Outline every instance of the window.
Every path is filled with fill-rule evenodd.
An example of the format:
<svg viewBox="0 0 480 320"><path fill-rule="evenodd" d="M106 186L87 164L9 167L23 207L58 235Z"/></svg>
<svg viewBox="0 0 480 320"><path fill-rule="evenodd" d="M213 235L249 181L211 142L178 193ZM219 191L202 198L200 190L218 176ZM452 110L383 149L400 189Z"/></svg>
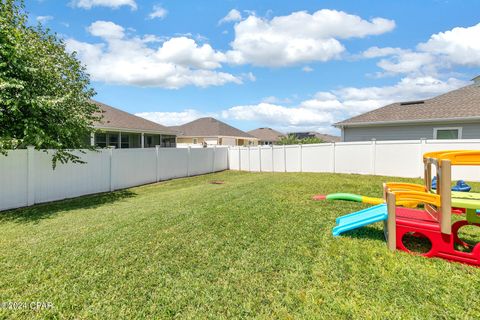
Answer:
<svg viewBox="0 0 480 320"><path fill-rule="evenodd" d="M108 146L118 147L118 142L119 140L118 133L115 133L113 132L108 134Z"/></svg>
<svg viewBox="0 0 480 320"><path fill-rule="evenodd" d="M106 146L106 141L107 137L106 133L95 133L95 138L94 136L95 142L95 146L99 147L100 148L105 148Z"/></svg>
<svg viewBox="0 0 480 320"><path fill-rule="evenodd" d="M144 137L144 147L147 148L153 148L158 145L160 145L160 135L145 134Z"/></svg>
<svg viewBox="0 0 480 320"><path fill-rule="evenodd" d="M121 138L121 148L128 148L130 147L129 140L129 135L127 134L122 133Z"/></svg>
<svg viewBox="0 0 480 320"><path fill-rule="evenodd" d="M446 128L434 128L434 139L461 139L462 137L462 127L454 127L448 128L444 127Z"/></svg>
<svg viewBox="0 0 480 320"><path fill-rule="evenodd" d="M193 138L193 144L197 144L198 143L198 139L197 138Z"/></svg>
<svg viewBox="0 0 480 320"><path fill-rule="evenodd" d="M171 135L162 135L161 138L161 147L176 147L176 137Z"/></svg>

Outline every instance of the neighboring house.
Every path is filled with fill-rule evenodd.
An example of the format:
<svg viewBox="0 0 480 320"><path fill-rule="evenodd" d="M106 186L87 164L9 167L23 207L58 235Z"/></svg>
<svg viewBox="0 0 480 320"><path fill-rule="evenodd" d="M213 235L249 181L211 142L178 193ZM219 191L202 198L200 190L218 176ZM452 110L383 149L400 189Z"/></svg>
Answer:
<svg viewBox="0 0 480 320"><path fill-rule="evenodd" d="M281 138L285 136L286 135L282 133L277 131L270 128L260 128L246 132L258 139L258 144L261 145L272 145L278 142Z"/></svg>
<svg viewBox="0 0 480 320"><path fill-rule="evenodd" d="M99 106L102 111L103 119L94 125L98 132L91 136L91 144L100 147L133 148L151 148L157 145L164 147L176 147L176 132L169 128L156 123L112 107L96 101L92 101Z"/></svg>
<svg viewBox="0 0 480 320"><path fill-rule="evenodd" d="M258 139L247 133L218 120L210 117L205 117L193 121L180 126L169 127L178 132L177 143L177 147L194 146L219 145L238 146L258 145Z"/></svg>
<svg viewBox="0 0 480 320"><path fill-rule="evenodd" d="M297 138L299 139L310 138L318 138L327 143L337 142L341 142L341 137L327 134L324 134L316 132L291 132L293 133L289 133L289 135L293 135Z"/></svg>
<svg viewBox="0 0 480 320"><path fill-rule="evenodd" d="M334 125L342 130L342 141L392 140L442 139L480 139L480 76L473 79L474 84L425 100L394 103L383 107L334 124Z"/></svg>

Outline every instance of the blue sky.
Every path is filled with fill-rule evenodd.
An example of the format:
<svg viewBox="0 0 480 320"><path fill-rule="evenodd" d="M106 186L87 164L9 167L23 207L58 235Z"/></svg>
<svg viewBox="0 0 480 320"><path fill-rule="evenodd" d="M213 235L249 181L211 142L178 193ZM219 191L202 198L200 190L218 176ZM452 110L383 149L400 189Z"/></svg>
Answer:
<svg viewBox="0 0 480 320"><path fill-rule="evenodd" d="M75 0L69 1L45 0L31 0L26 2L31 24L41 22L65 39L69 51L76 51L90 73L97 100L167 125L177 125L202 116L214 116L246 131L259 127L272 127L286 132L305 130L338 133L330 124L395 101L427 98L467 84L469 80L480 73L480 1L455 1L435 0L413 1L208 1Z"/></svg>

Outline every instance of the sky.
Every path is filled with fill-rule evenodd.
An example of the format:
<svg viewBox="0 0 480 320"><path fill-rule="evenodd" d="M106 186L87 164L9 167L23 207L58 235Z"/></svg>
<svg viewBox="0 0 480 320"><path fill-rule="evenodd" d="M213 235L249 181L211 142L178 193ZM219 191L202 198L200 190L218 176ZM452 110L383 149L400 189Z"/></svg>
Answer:
<svg viewBox="0 0 480 320"><path fill-rule="evenodd" d="M469 84L471 79L480 74L480 0L382 0L287 1L183 0L146 1L136 0L26 0L30 24L42 23L65 41L67 50L75 53L87 68L97 100L164 125L179 125L203 116L212 116L246 131L261 127L270 127L284 132L305 131L340 134L331 124L390 103L428 98Z"/></svg>

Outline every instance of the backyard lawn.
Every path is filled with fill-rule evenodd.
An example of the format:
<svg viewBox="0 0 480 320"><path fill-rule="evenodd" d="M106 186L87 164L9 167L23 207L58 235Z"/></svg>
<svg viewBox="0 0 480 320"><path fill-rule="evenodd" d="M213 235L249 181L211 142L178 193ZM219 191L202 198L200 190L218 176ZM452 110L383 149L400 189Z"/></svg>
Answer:
<svg viewBox="0 0 480 320"><path fill-rule="evenodd" d="M469 266L397 252L388 252L384 241L382 224L377 224L333 239L331 232L336 217L366 207L362 204L345 202L317 202L310 200L313 194L343 191L380 197L382 182L389 180L411 181L415 180L353 175L298 173L246 173L227 171L220 173L169 181L107 194L80 198L0 213L0 302L53 302L53 309L35 311L0 309L0 318L77 318L81 319L158 318L265 318L295 319L304 318L383 318L480 318L480 269ZM225 184L211 184L211 180L222 180Z"/></svg>

